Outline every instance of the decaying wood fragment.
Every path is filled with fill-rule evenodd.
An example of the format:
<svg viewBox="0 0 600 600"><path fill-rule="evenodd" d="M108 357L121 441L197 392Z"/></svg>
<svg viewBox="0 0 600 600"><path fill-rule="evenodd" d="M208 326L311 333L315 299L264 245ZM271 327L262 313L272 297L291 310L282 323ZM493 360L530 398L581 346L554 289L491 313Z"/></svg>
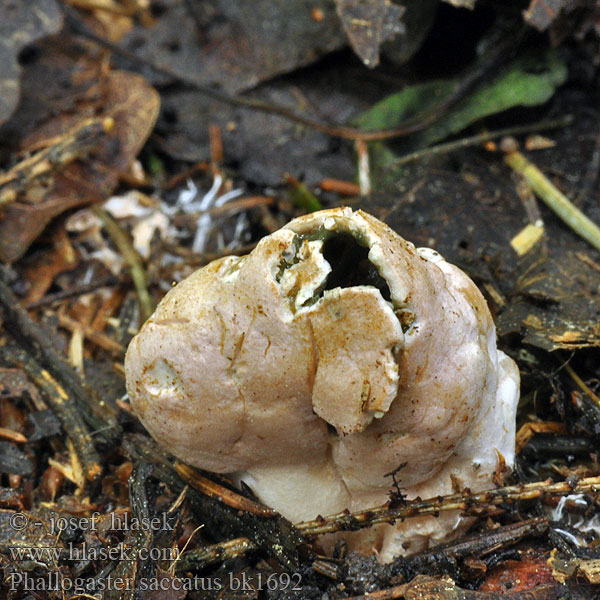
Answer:
<svg viewBox="0 0 600 600"><path fill-rule="evenodd" d="M71 441L83 468L86 480L90 481L99 477L102 471L100 460L89 431L80 413L73 400L65 389L55 378L24 350L19 348L10 348L4 344L0 349L0 355L5 363L23 369L29 377L41 391L61 422L64 430Z"/></svg>
<svg viewBox="0 0 600 600"><path fill-rule="evenodd" d="M595 585L600 584L600 560L595 559L566 558L559 556L558 550L554 549L551 554L547 562L552 569L553 577L560 583L564 583L570 579L579 578L590 584Z"/></svg>
<svg viewBox="0 0 600 600"><path fill-rule="evenodd" d="M289 522L277 515L270 518L262 518L250 513L242 512L223 503L216 499L205 495L192 488L188 490L187 498L199 524L204 524L206 532L217 537L242 535L248 537L256 547L265 550L287 569L297 569L300 563L300 549L305 545L305 541L299 533ZM174 493L180 493L189 482L183 480L170 461L156 446L150 439L140 435L126 437L123 443L123 447L131 458L138 461L143 460L153 465L155 477L167 484Z"/></svg>
<svg viewBox="0 0 600 600"><path fill-rule="evenodd" d="M248 538L236 538L228 541L216 544L203 546L197 549L187 551L182 553L177 563L177 571L186 571L190 569L200 569L211 564L217 563L244 555L248 551L257 549L256 545L251 542Z"/></svg>
<svg viewBox="0 0 600 600"><path fill-rule="evenodd" d="M48 374L62 386L67 394L72 399L88 425L93 431L99 431L101 436L108 441L114 441L120 430L116 417L116 410L99 396L96 391L84 382L64 357L59 354L54 347L51 339L43 327L35 322L21 306L18 300L7 284L0 279L0 303L6 319L6 329L13 334L15 340L31 354L32 359L48 370Z"/></svg>

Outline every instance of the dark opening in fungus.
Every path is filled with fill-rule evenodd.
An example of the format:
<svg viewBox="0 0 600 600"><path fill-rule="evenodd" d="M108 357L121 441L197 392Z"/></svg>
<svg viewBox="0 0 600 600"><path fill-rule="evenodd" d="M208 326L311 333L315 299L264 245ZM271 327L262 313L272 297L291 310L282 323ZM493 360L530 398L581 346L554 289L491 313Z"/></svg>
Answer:
<svg viewBox="0 0 600 600"><path fill-rule="evenodd" d="M378 289L385 300L390 302L391 298L389 286L385 280L379 273L376 267L368 258L369 248L362 245L350 234L340 234L331 237L324 242L323 249L323 255L332 267L332 271L328 277L324 290L329 290L339 287L349 287L365 285L372 286Z"/></svg>

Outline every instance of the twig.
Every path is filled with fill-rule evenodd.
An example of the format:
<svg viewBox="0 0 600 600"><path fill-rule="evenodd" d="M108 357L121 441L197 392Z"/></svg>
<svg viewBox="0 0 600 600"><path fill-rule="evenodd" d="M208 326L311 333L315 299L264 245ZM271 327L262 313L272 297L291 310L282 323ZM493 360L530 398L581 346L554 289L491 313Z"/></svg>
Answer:
<svg viewBox="0 0 600 600"><path fill-rule="evenodd" d="M440 563L449 558L458 560L473 556L482 557L510 546L529 536L539 536L545 533L548 527L548 520L543 518L535 518L529 520L500 527L494 530L489 530L460 541L450 543L407 557L401 557L396 560L401 571L415 572ZM215 563L238 557L257 548L248 538L237 538L228 541L189 551L180 556L177 570L181 572L191 569L198 570ZM393 596L413 584L405 584L358 597L362 599L379 599L400 597L404 594ZM318 560L313 562L313 567L318 573L324 567L333 565L330 561ZM333 580L338 578L338 568L334 568L332 574ZM392 572L399 570L393 565Z"/></svg>
<svg viewBox="0 0 600 600"><path fill-rule="evenodd" d="M47 368L52 377L57 380L73 399L81 411L83 417L92 430L102 431L102 436L108 441L113 441L120 431L116 416L116 410L102 399L93 389L84 382L64 357L59 354L55 349L50 338L42 326L34 322L20 305L18 300L0 276L0 303L5 315L5 328L11 332L18 343L32 353L33 357L43 366Z"/></svg>
<svg viewBox="0 0 600 600"><path fill-rule="evenodd" d="M5 427L0 427L0 438L11 442L20 443L25 443L28 441L26 436L21 433Z"/></svg>
<svg viewBox="0 0 600 600"><path fill-rule="evenodd" d="M357 530L381 523L392 523L406 518L437 514L444 511L457 510L467 515L482 516L498 510L496 507L534 499L545 499L572 494L589 493L600 493L600 477L589 477L572 484L566 481L555 483L549 480L522 485L503 487L472 494L468 490L461 493L425 500L415 499L393 508L387 505L352 513L346 511L327 517L298 523L292 531L296 530L303 536L313 536L345 530ZM150 461L155 467L155 475L169 485L176 494L192 480L182 481L167 459L156 451L156 446L144 437L136 436L125 443L125 448L137 458ZM545 519L528 521L510 527L493 543L501 545L511 536L541 533L546 527ZM205 559L211 561L225 551L222 543L196 551L188 551L185 565L193 563L197 567L202 566ZM257 535L256 523L274 524L277 532L277 516L273 516L259 519L252 513L239 512L239 519L250 518L249 524L255 523L251 528L249 538ZM263 547L259 540L251 539L250 545L243 539L231 540L227 550L229 554L236 546L242 551ZM219 511L223 518L231 508L220 503L219 493L212 493L207 499L213 511ZM202 493L196 498L197 491L191 490L190 502L202 502ZM276 548L275 555L281 557L281 553L288 550ZM236 529L245 528L241 521ZM198 507L201 513L207 509Z"/></svg>
<svg viewBox="0 0 600 600"><path fill-rule="evenodd" d="M345 530L356 530L380 523L393 523L398 520L411 517L429 515L452 510L458 510L471 515L481 515L492 507L528 500L579 493L600 492L600 477L589 477L581 480L573 486L566 482L553 483L549 480L521 485L504 487L472 494L466 492L425 500L413 500L393 509L386 505L354 513L343 512L323 518L298 523L297 527L303 535L319 535Z"/></svg>
<svg viewBox="0 0 600 600"><path fill-rule="evenodd" d="M210 166L208 162L201 161L175 175L162 185L162 190L170 190L178 186L199 172L207 173Z"/></svg>
<svg viewBox="0 0 600 600"><path fill-rule="evenodd" d="M131 275L138 297L142 319L144 321L148 319L154 310L154 302L148 291L146 274L139 256L137 252L133 247L127 235L113 218L100 206L94 205L91 209L97 217L101 219L109 235L116 245L130 267Z"/></svg>
<svg viewBox="0 0 600 600"><path fill-rule="evenodd" d="M356 183L328 178L319 182L319 186L323 191L336 193L345 196L356 196L360 195L360 188Z"/></svg>
<svg viewBox="0 0 600 600"><path fill-rule="evenodd" d="M96 34L80 21L72 10L65 7L67 22L75 32L95 42L113 53L150 68L156 72L192 87L203 95L225 104L277 115L331 136L353 140L380 141L405 136L424 129L437 120L469 92L491 69L496 67L505 53L514 51L514 41L510 36L504 35L502 41L492 45L489 60L467 75L454 88L439 104L423 113L410 118L396 128L366 132L356 128L340 125L330 125L312 117L302 115L284 106L249 97L232 96L208 86L192 77L177 73L165 66L147 60L116 45Z"/></svg>
<svg viewBox="0 0 600 600"><path fill-rule="evenodd" d="M176 570L180 572L192 569L202 568L208 565L238 557L251 550L256 550L258 547L247 538L241 537L217 544L209 545L196 549L187 551L179 556Z"/></svg>
<svg viewBox="0 0 600 600"><path fill-rule="evenodd" d="M577 374L567 362L564 367L575 382L586 395L593 401L596 406L600 409L600 399L585 383Z"/></svg>
<svg viewBox="0 0 600 600"><path fill-rule="evenodd" d="M117 572L132 580L133 585L125 587L125 593L118 596L123 600L134 600L144 596L139 591L141 587L141 580L156 577L157 561L150 558L149 550L157 545L155 539L158 533L157 529L143 528L136 530L131 528L126 538L126 543L139 558L134 562L127 564L123 560L117 568ZM150 488L149 479L152 474L152 466L147 463L141 462L134 465L133 470L129 478L129 495L132 517L139 522L150 522L150 518L155 516L154 507L155 498ZM170 538L174 538L174 530L166 529L162 532ZM171 539L168 543L169 545L175 541Z"/></svg>
<svg viewBox="0 0 600 600"><path fill-rule="evenodd" d="M355 147L358 159L358 175L360 194L363 197L369 197L371 190L370 163L368 149L364 140L358 139L355 143Z"/></svg>
<svg viewBox="0 0 600 600"><path fill-rule="evenodd" d="M562 457L573 455L589 455L595 451L597 447L592 437L581 435L554 435L552 436L537 436L532 438L522 451L525 455L532 458L537 461L550 455Z"/></svg>
<svg viewBox="0 0 600 600"><path fill-rule="evenodd" d="M514 170L524 177L538 197L581 237L587 241L595 248L600 251L600 228L585 215L574 205L546 178L544 174L521 153L517 150L506 153L504 161Z"/></svg>
<svg viewBox="0 0 600 600"><path fill-rule="evenodd" d="M102 472L100 461L89 432L75 404L65 389L23 349L13 349L3 344L0 349L3 360L13 366L23 369L44 394L55 413L62 423L64 431L73 443L73 447L82 466L87 480L93 482Z"/></svg>
<svg viewBox="0 0 600 600"><path fill-rule="evenodd" d="M86 294L95 291L100 288L117 286L127 282L129 277L118 278L112 275L86 284L75 285L67 289L54 293L48 294L36 301L24 303L24 309L31 310L73 297Z"/></svg>
<svg viewBox="0 0 600 600"><path fill-rule="evenodd" d="M495 139L506 136L511 136L538 131L558 128L569 125L573 120L573 115L566 115L561 118L543 121L526 125L511 127L475 135L450 142L440 144L404 155L392 161L385 166L385 170L392 168L427 157L448 153Z"/></svg>
<svg viewBox="0 0 600 600"><path fill-rule="evenodd" d="M267 196L248 196L239 199L231 201L219 206L214 206L205 211L192 212L179 214L173 217L173 224L178 227L192 227L196 225L199 217L204 214L208 214L211 218L224 217L230 217L242 212L245 212L258 207L270 206L274 204L274 198ZM225 249L229 253L234 252L232 251Z"/></svg>
<svg viewBox="0 0 600 600"><path fill-rule="evenodd" d="M243 511L264 518L272 518L278 515L277 513L263 504L253 501L220 485L214 481L205 477L191 467L181 462L177 461L174 466L181 478L193 488L209 497L213 498L237 510Z"/></svg>
<svg viewBox="0 0 600 600"><path fill-rule="evenodd" d="M465 539L438 546L403 559L410 570L417 571L422 570L424 567L440 563L444 558L449 556L455 559L465 558L469 556L483 557L515 544L526 537L543 535L547 530L549 524L547 519L540 517L502 526L496 529L490 529L469 537Z"/></svg>
<svg viewBox="0 0 600 600"><path fill-rule="evenodd" d="M122 345L102 332L94 330L92 327L78 323L64 314L58 313L59 324L73 333L78 327L81 327L83 332L84 337L93 343L114 355L115 357L120 358L124 357L126 350Z"/></svg>
<svg viewBox="0 0 600 600"><path fill-rule="evenodd" d="M228 216L232 216L236 214L250 210L259 206L270 206L274 204L274 198L269 196L248 196L235 200L231 201L219 206L215 206L206 211L213 217Z"/></svg>
<svg viewBox="0 0 600 600"><path fill-rule="evenodd" d="M575 255L581 262L583 262L593 269L598 272L600 272L600 265L594 261L586 254L582 252L576 252Z"/></svg>

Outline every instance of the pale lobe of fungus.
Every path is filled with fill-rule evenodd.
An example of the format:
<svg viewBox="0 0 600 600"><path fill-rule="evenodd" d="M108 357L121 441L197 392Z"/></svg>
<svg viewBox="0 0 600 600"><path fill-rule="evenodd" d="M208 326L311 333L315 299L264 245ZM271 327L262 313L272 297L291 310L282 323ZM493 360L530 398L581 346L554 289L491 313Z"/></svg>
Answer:
<svg viewBox="0 0 600 600"><path fill-rule="evenodd" d="M500 451L509 467L514 461L515 410L519 392L519 376L515 363L496 348L495 328L485 301L470 278L431 249L416 249L383 223L363 212L340 208L304 215L262 240L247 257L225 257L197 271L170 291L129 347L126 359L127 385L132 404L146 428L169 451L187 463L247 482L261 500L295 522L348 509L354 511L387 503L392 483L389 473L406 463L396 478L408 497L430 497L453 492L457 485L476 491L491 486ZM363 553L376 552L382 562L459 534L468 522L454 513L437 518L427 517L345 534L351 548Z"/></svg>

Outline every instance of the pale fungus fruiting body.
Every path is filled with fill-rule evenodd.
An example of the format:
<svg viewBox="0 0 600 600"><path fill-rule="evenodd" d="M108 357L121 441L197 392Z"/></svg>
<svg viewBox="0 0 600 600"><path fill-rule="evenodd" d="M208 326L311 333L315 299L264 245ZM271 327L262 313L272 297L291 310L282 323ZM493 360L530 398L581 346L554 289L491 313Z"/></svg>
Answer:
<svg viewBox="0 0 600 600"><path fill-rule="evenodd" d="M164 447L188 464L246 481L260 499L294 522L346 510L357 511L388 502L393 472L406 462L395 478L408 497L431 497L467 487L474 491L490 487L500 452L509 467L514 461L515 414L520 378L515 363L496 348L495 328L486 303L475 284L461 271L430 249L417 249L383 223L363 212L340 207L306 215L261 240L249 256L222 258L197 271L170 291L129 347L126 360L127 385L131 401L143 424ZM382 561L448 538L465 523L458 514L438 518L426 517L345 535L353 550L377 553Z"/></svg>

